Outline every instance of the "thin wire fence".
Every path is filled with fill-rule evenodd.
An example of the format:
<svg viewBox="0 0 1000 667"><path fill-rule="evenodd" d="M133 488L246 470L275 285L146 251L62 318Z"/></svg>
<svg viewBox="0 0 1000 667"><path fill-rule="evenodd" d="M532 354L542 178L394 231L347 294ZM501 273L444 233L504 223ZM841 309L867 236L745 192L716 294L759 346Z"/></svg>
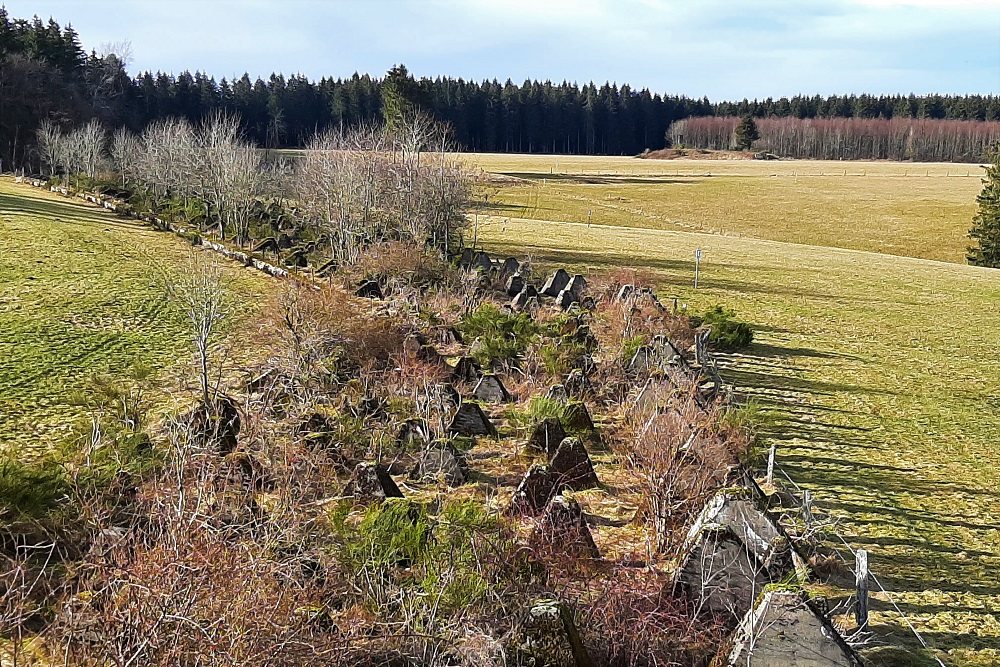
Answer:
<svg viewBox="0 0 1000 667"><path fill-rule="evenodd" d="M887 590L875 574L869 571L868 575L871 580L904 622L922 647L929 650L933 649L916 628L909 618L899 606L891 592ZM774 469L798 492L792 494L793 498L800 506L804 504L804 498L806 491L791 478L788 473L775 462ZM857 563L857 552L840 533L834 530L824 531L835 538L847 549L851 556L850 563ZM830 544L841 561L848 562L843 553L835 544ZM944 663L935 656L931 657L942 667L946 667Z"/></svg>

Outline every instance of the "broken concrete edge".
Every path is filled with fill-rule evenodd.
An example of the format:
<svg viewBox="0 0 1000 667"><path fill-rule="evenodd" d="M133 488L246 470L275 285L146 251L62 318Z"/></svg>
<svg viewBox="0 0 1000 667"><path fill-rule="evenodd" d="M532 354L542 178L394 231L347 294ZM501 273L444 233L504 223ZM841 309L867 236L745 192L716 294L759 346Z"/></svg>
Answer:
<svg viewBox="0 0 1000 667"><path fill-rule="evenodd" d="M527 615L536 617L546 615L550 617L557 616L561 622L568 643L569 643L574 662L574 667L595 667L578 631L572 609L564 601L554 598L539 598L528 608Z"/></svg>
<svg viewBox="0 0 1000 667"><path fill-rule="evenodd" d="M719 489L708 499L689 529L684 542L683 553L688 554L701 539L701 533L709 531L717 533L726 532L745 545L747 537L740 534L727 525L720 524L716 520L727 502L742 501L749 503L774 532L776 537L767 541L766 548L772 552L776 552L778 548L787 549L791 557L793 569L785 574L793 577L800 582L805 582L808 578L808 570L806 560L799 551L795 542L781 523L766 507L766 500L753 478L749 476L755 488L744 486L732 486ZM761 560L757 550L750 549L754 556ZM684 560L677 569L683 569ZM761 561L762 566L768 565L766 561Z"/></svg>
<svg viewBox="0 0 1000 667"><path fill-rule="evenodd" d="M743 657L750 658L758 635L766 631L767 627L763 627L768 613L781 602L794 604L798 608L805 609L819 626L822 636L833 642L841 652L844 667L864 667L864 662L826 615L800 586L779 583L766 586L738 626L731 639L732 647L726 664L732 667L742 667L746 662ZM834 661L828 664L839 664ZM783 631L780 636L786 636Z"/></svg>

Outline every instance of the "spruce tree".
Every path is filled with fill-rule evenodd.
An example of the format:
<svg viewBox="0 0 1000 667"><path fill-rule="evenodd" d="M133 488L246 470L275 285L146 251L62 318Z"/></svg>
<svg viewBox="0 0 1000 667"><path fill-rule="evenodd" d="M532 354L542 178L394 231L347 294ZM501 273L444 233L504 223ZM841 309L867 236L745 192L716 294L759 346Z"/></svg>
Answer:
<svg viewBox="0 0 1000 667"><path fill-rule="evenodd" d="M736 146L738 150L749 150L755 140L760 138L757 126L752 116L746 115L737 126L735 130L735 134Z"/></svg>
<svg viewBox="0 0 1000 667"><path fill-rule="evenodd" d="M985 167L986 172L981 193L977 197L978 209L973 219L973 224L968 235L977 243L969 248L967 259L970 264L996 268L1000 268L1000 144L991 152L991 163Z"/></svg>
<svg viewBox="0 0 1000 667"><path fill-rule="evenodd" d="M398 65L389 70L381 86L381 96L383 120L388 127L393 128L402 120L409 117L419 109L419 92L417 84L404 65Z"/></svg>

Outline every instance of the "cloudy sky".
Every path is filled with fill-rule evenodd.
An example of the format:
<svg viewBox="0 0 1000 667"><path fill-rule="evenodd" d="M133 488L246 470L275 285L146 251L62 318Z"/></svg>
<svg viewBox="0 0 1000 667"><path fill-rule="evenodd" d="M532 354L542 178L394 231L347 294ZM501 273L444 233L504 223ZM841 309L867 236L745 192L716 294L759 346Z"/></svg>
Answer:
<svg viewBox="0 0 1000 667"><path fill-rule="evenodd" d="M723 99L820 93L1000 93L1000 0L241 0L2 0L13 17L39 16L73 24L88 49L127 39L133 50L132 70L202 70L217 77L301 73L313 78L349 76L356 71L380 75L396 63L405 63L416 76L448 75L470 79L509 78L519 83L526 78L625 83L662 92Z"/></svg>

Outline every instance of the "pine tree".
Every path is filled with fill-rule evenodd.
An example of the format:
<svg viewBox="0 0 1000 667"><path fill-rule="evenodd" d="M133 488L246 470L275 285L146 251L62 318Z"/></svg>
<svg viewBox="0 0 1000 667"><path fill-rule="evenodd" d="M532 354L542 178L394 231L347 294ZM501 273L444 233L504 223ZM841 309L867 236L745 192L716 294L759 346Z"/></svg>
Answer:
<svg viewBox="0 0 1000 667"><path fill-rule="evenodd" d="M754 142L760 138L759 132L756 124L751 115L745 115L735 130L735 136L736 148L739 150L749 150Z"/></svg>
<svg viewBox="0 0 1000 667"><path fill-rule="evenodd" d="M973 219L973 225L968 235L977 242L970 248L967 257L968 262L974 265L1000 268L1000 144L991 153L991 162L986 168L986 175L983 181L984 186L977 198L978 210Z"/></svg>

